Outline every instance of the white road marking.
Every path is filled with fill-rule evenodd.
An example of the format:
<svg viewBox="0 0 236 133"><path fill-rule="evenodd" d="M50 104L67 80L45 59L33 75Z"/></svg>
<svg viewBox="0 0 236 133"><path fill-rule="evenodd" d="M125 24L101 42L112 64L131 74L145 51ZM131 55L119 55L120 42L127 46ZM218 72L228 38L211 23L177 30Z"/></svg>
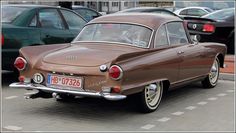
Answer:
<svg viewBox="0 0 236 133"><path fill-rule="evenodd" d="M164 117L162 118L157 120L157 121L162 122L166 122L170 120L172 118Z"/></svg>
<svg viewBox="0 0 236 133"><path fill-rule="evenodd" d="M152 128L156 126L154 125L148 124L146 125L145 125L140 128L145 129L147 130Z"/></svg>
<svg viewBox="0 0 236 133"><path fill-rule="evenodd" d="M203 105L204 105L208 103L208 102L203 101L196 104Z"/></svg>
<svg viewBox="0 0 236 133"><path fill-rule="evenodd" d="M210 97L212 98L208 98L208 100L213 101L219 99L216 97Z"/></svg>
<svg viewBox="0 0 236 133"><path fill-rule="evenodd" d="M190 110L193 110L197 108L196 106L189 106L184 109Z"/></svg>
<svg viewBox="0 0 236 133"><path fill-rule="evenodd" d="M178 111L173 113L172 114L172 115L176 115L177 116L184 114L184 112Z"/></svg>
<svg viewBox="0 0 236 133"><path fill-rule="evenodd" d="M19 96L9 96L4 98L7 99L7 100L17 98Z"/></svg>
<svg viewBox="0 0 236 133"><path fill-rule="evenodd" d="M221 97L223 96L226 96L228 94L223 93L220 93L216 95Z"/></svg>
<svg viewBox="0 0 236 133"><path fill-rule="evenodd" d="M18 131L23 129L21 128L23 127L14 126L8 125L10 126L8 126L3 127L8 130Z"/></svg>
<svg viewBox="0 0 236 133"><path fill-rule="evenodd" d="M234 92L234 90L227 90L227 92Z"/></svg>

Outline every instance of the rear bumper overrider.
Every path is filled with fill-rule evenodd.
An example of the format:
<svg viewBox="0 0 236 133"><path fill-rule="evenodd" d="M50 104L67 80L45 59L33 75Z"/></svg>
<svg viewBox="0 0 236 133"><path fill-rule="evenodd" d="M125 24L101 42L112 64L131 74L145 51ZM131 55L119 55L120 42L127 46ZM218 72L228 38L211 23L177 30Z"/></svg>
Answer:
<svg viewBox="0 0 236 133"><path fill-rule="evenodd" d="M45 91L55 93L65 93L77 96L81 96L94 97L100 97L104 98L108 100L121 100L126 98L126 95L118 94L103 92L97 92L81 91L69 90L53 88L44 86L44 85L28 83L15 82L17 83L13 83L8 86L14 88L19 88L32 89Z"/></svg>

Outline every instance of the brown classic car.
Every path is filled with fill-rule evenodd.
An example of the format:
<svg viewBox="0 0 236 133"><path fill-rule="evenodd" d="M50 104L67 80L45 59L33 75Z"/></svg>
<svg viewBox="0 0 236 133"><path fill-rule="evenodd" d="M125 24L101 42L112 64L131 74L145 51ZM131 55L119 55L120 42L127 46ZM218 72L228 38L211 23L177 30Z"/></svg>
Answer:
<svg viewBox="0 0 236 133"><path fill-rule="evenodd" d="M127 14L116 14L103 16L93 20L86 25L72 43L55 45L35 46L31 46L20 49L20 55L15 61L15 67L20 71L19 82L10 84L10 87L13 87L39 90L38 93L26 96L26 98L36 98L38 97L49 98L53 97L61 100L65 100L73 98L77 96L100 97L110 100L121 100L132 94L136 95L137 100L143 112L151 112L156 110L161 101L163 92L169 89L178 87L196 81L202 81L203 87L208 88L212 88L216 86L219 74L219 68L223 67L226 50L226 46L218 43L199 43L191 39L183 24L183 21L177 17L169 15L142 13L131 13Z"/></svg>

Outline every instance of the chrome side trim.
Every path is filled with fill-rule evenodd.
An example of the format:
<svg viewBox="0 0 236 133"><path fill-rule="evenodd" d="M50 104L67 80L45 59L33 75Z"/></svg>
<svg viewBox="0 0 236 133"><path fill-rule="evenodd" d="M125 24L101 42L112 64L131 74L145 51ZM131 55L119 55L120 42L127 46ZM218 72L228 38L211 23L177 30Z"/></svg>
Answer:
<svg viewBox="0 0 236 133"><path fill-rule="evenodd" d="M97 92L80 91L68 90L63 89L59 89L47 87L43 85L29 83L25 83L15 82L17 83L13 83L9 85L9 87L16 88L17 88L34 89L46 91L50 92L54 93L52 92L61 93L66 93L74 95L82 96L95 97L102 97L108 100L121 100L126 98L127 97L126 95L116 94L109 93Z"/></svg>

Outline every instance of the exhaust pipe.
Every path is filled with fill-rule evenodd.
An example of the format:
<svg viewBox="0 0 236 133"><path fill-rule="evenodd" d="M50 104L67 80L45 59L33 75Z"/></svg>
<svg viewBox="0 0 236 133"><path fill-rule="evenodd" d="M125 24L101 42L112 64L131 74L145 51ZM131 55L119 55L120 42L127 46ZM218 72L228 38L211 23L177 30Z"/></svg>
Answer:
<svg viewBox="0 0 236 133"><path fill-rule="evenodd" d="M52 97L56 99L62 99L59 94L54 92L53 94L52 92Z"/></svg>

